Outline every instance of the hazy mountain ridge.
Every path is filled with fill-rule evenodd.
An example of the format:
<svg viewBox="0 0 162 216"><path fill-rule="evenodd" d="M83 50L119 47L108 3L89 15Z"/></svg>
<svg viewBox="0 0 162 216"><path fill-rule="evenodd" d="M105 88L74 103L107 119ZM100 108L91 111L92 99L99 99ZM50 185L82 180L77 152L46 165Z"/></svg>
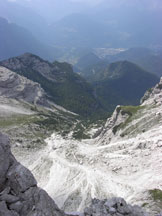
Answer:
<svg viewBox="0 0 162 216"><path fill-rule="evenodd" d="M142 46L161 45L161 25L160 23L162 6L160 0L139 1L139 0L132 2L125 0L115 1L109 0L103 1L95 6L95 4L88 4L85 2L75 2L62 0L63 7L56 2L58 1L49 1L44 4L38 0L35 2L19 2L19 1L7 3L11 7L22 7L24 12L23 14L25 18L26 23L23 24L23 20L18 20L14 19L13 21L19 24L22 22L21 25L37 33L37 37L40 39L45 31L44 41L48 42L49 33L52 33L52 37L57 39L57 41L53 40L53 43L55 43L67 46L66 42L68 36L69 40L68 43L77 45L77 46L89 41L89 46L93 45L95 47L99 44L110 47L119 47L123 46L125 47ZM95 34L99 36L97 41L94 33L91 42L90 37L86 41L84 36L81 40L80 35L89 37L89 34L94 29L91 27L94 22L98 30ZM50 24L55 21L55 31L52 32L45 22L42 18L43 17L47 18ZM34 23L38 27L34 29L34 25L29 26L29 22L25 15L30 13ZM86 28L81 30L77 28L73 29L73 23L81 24L82 22ZM68 25L62 23L61 19L68 21L70 16L73 17ZM76 22L76 20L80 13L84 17ZM18 9L16 14L11 16L18 16L22 10ZM66 37L62 37L62 33L65 33ZM13 9L12 9L10 14L14 14ZM87 22L82 21L87 17ZM3 10L6 16L7 15L6 10ZM31 13L35 10L35 16ZM43 30L40 34L38 33L42 28ZM106 33L107 38L102 36ZM25 4L25 8L21 6ZM38 14L42 14L39 18ZM43 23L43 28L40 24ZM97 26L103 26L103 28ZM60 30L64 28L64 31ZM75 39L75 41L70 41ZM99 31L103 30L103 32Z"/></svg>
<svg viewBox="0 0 162 216"><path fill-rule="evenodd" d="M161 18L161 10L156 9L153 11L143 7L140 11L137 6L124 6L124 3L121 8L117 7L111 8L106 8L106 5L103 9L99 9L95 11L91 10L87 13L73 14L66 16L52 25L53 29L53 33L52 34L55 39L53 43L59 45L75 47L81 47L85 46L93 48L100 47L116 47L114 48L123 47L127 48L134 47L140 47L138 46L148 47L162 45L161 36L162 35L160 22ZM90 37L91 34L94 37Z"/></svg>
<svg viewBox="0 0 162 216"><path fill-rule="evenodd" d="M6 19L0 17L0 42L1 40L0 47L0 60L6 59L15 56L20 55L26 52L31 52L35 54L39 55L47 59L53 60L55 56L57 56L56 51L58 54L58 50L49 46L47 46L43 44L32 35L28 30L13 23L9 23Z"/></svg>
<svg viewBox="0 0 162 216"><path fill-rule="evenodd" d="M125 60L130 61L140 66L147 71L156 75L161 78L162 74L162 58L161 54L156 51L152 50L152 49L136 47L137 48L132 48L115 55L111 56L107 56L106 59L110 62L121 61Z"/></svg>
<svg viewBox="0 0 162 216"><path fill-rule="evenodd" d="M51 1L43 4L44 8L40 4L36 9L37 2L10 2L3 0L1 10L2 17L4 17L10 21L30 30L37 40L43 41L43 45L38 46L44 46L44 56L42 50L33 53L52 60L57 57L63 57L66 53L65 49L70 49L82 47L87 48L112 47L117 48L122 47L126 48L143 46L146 47L153 47L162 45L161 37L162 39L161 24L161 5L158 0L157 2L150 1L146 3L146 1L136 1L136 4L128 1L120 1L119 3L110 1L108 5L105 1L95 7L87 7L84 12L83 9L79 9L79 5L84 5L86 3L66 2L66 7L69 12L64 14L59 20L54 21L51 13L50 24L45 21L42 16L48 17L48 11L56 10L56 14L63 7L57 8L59 4ZM12 56L20 55L24 52L33 52L33 50L26 49L21 53L14 52ZM76 10L69 10L72 5L75 5ZM23 13L24 19L21 19ZM54 50L53 46L57 46ZM40 11L41 17L38 12L38 11ZM27 18L28 14L30 18ZM21 5L26 5L25 7Z"/></svg>
<svg viewBox="0 0 162 216"><path fill-rule="evenodd" d="M27 3L29 2L25 1L21 1L19 5L19 1L15 1L1 0L0 15L2 17L6 19L11 23L14 23L21 27L25 28L26 29L31 32L32 32L32 35L39 40L45 42L46 34L46 33L48 29L48 24L43 16L42 16L35 10L34 9L24 5L23 4L22 2Z"/></svg>

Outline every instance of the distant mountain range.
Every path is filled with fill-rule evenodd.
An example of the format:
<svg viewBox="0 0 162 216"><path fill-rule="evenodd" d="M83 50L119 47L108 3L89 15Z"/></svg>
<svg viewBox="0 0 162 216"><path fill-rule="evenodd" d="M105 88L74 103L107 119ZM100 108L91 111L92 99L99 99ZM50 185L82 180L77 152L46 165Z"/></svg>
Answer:
<svg viewBox="0 0 162 216"><path fill-rule="evenodd" d="M44 17L43 17L36 11L24 4L28 1L19 1L21 2L15 1L1 0L0 3L0 17L2 17L6 19L11 23L14 23L28 30L38 39L45 42L48 25Z"/></svg>
<svg viewBox="0 0 162 216"><path fill-rule="evenodd" d="M162 5L159 0L153 1L138 0L133 2L120 0L121 1L104 1L96 6L87 7L85 4L62 0L61 3L52 0L40 4L40 0L34 1L18 1L10 2L6 0L1 0L0 6L0 11L1 17L3 17L10 21L28 29L36 38L46 44L63 48L86 47L90 48L103 47L124 47L128 48L133 47L141 47L162 46L162 29L161 20L162 8L158 5ZM62 2L63 8L61 5Z"/></svg>
<svg viewBox="0 0 162 216"><path fill-rule="evenodd" d="M142 7L141 10L138 10L138 6L130 5L124 6L124 3L121 7L107 8L99 8L93 11L89 11L85 13L74 13L64 17L61 20L54 22L55 23L48 28L50 32L53 37L53 43L51 40L51 43L63 46L79 47L86 46L93 48L98 47L128 47L126 48L135 47L148 47L153 46L162 45L162 35L161 16L162 10L158 9L151 10L148 8ZM139 7L140 9L140 2Z"/></svg>
<svg viewBox="0 0 162 216"><path fill-rule="evenodd" d="M59 51L55 48L45 45L40 42L33 36L31 32L30 32L24 28L17 25L13 23L9 23L6 19L2 18L0 18L0 60L5 59L22 54L25 52L31 52L40 56L46 59L53 60L58 55Z"/></svg>

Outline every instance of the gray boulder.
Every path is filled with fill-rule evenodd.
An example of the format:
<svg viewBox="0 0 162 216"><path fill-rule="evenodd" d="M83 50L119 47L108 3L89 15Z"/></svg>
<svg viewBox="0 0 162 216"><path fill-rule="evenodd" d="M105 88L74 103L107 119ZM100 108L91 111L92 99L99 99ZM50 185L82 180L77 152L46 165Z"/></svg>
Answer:
<svg viewBox="0 0 162 216"><path fill-rule="evenodd" d="M14 194L19 194L20 192L24 192L31 187L33 187L37 185L37 183L34 177L30 171L26 168L20 164L16 162L10 167L10 169L8 171L6 176L8 180L8 183L13 191L16 193Z"/></svg>

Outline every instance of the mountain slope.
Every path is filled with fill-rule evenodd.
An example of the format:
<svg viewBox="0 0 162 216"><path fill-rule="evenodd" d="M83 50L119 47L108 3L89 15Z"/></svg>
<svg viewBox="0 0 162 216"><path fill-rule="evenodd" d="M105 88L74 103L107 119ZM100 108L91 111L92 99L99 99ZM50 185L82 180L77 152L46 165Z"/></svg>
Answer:
<svg viewBox="0 0 162 216"><path fill-rule="evenodd" d="M87 77L85 76L86 79L91 82L95 90L95 93L99 99L101 104L107 109L112 110L114 109L116 105L120 104L135 105L139 104L140 99L144 93L147 89L152 87L158 82L158 78L154 75L147 72L138 66L130 62L126 61L121 61L119 62L115 62L108 65L106 62L104 66L99 64L92 66L89 70L87 69L86 73L90 75Z"/></svg>
<svg viewBox="0 0 162 216"><path fill-rule="evenodd" d="M83 209L92 198L103 199L109 197L118 196L123 197L130 203L134 203L144 207L149 211L150 215L159 215L162 209L160 194L161 194L161 180L162 176L161 167L162 160L161 155L162 136L161 132L162 128L162 80L150 92L143 103L139 106L118 106L115 110L111 118L108 119L105 125L100 132L99 136L94 139L78 141L68 138L64 139L59 135L55 133L46 140L47 145L43 150L33 153L28 152L30 160L28 158L24 159L23 155L28 151L15 152L17 157L23 164L31 169L42 187L46 189L59 206L69 212ZM134 214L139 216L141 214Z"/></svg>
<svg viewBox="0 0 162 216"><path fill-rule="evenodd" d="M26 52L31 52L35 54L39 55L47 59L53 60L56 56L56 53L57 49L41 44L34 36L27 30L13 23L9 23L6 19L2 18L0 18L0 42L1 40L0 47L0 60L6 59L10 57L16 56L22 54Z"/></svg>
<svg viewBox="0 0 162 216"><path fill-rule="evenodd" d="M83 214L81 213L67 214L62 211L58 207L48 194L43 190L37 186L37 182L32 173L25 167L17 161L11 152L10 147L10 142L8 137L0 132L0 154L2 161L0 164L1 175L0 182L0 200L1 198L0 207L0 215L17 216L27 216L30 212L30 216L40 215L45 216L45 215L52 216L68 216L73 215L77 216L82 215L92 216L96 216L96 211L103 215L103 212L106 212L105 216L110 216L114 215L112 211L112 207L114 212L122 213L121 216L126 214L129 216L133 215L144 216L148 216L142 209L137 206L132 206L127 204L124 199L120 198L115 198L109 199L102 201L94 199L89 207L85 209Z"/></svg>
<svg viewBox="0 0 162 216"><path fill-rule="evenodd" d="M45 91L41 88L40 84L32 81L6 68L0 66L0 130L4 132L12 137L12 143L15 143L15 146L20 146L23 148L41 149L45 144L44 139L53 133L53 131L57 131L64 136L67 136L79 121L77 115L68 111L49 100Z"/></svg>
<svg viewBox="0 0 162 216"><path fill-rule="evenodd" d="M107 58L110 62L121 61L125 60L130 61L136 64L137 64L147 71L156 75L159 77L161 77L162 75L162 56L156 52L150 49L144 48L132 48L122 52L119 54L112 56L107 56Z"/></svg>
<svg viewBox="0 0 162 216"><path fill-rule="evenodd" d="M48 107L49 105L49 103L47 99L44 91L40 86L39 84L29 80L3 67L0 67L0 96L4 96L7 98L11 98L24 101L31 103L35 105L42 105Z"/></svg>
<svg viewBox="0 0 162 216"><path fill-rule="evenodd" d="M96 100L93 94L93 90L89 84L82 78L78 75L73 72L71 65L64 63L54 62L53 64L46 61L42 59L37 56L30 54L24 54L24 55L1 62L0 64L36 82L40 83L43 89L48 93L50 97L55 103L64 107L71 111L75 112L84 116L91 115L101 111L102 113L102 109L100 105Z"/></svg>

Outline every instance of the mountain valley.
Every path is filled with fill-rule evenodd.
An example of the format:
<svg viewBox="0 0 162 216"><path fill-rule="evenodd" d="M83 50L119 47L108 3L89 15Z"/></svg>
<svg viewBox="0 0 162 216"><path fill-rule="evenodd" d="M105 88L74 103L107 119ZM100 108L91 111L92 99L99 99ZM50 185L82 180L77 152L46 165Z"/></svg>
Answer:
<svg viewBox="0 0 162 216"><path fill-rule="evenodd" d="M19 161L33 172L41 187L45 189L56 202L58 206L68 212L73 212L77 211L82 212L85 207L89 205L91 198L96 198L103 199L114 196L119 196L123 197L130 203L135 203L145 208L151 215L155 215L161 211L161 200L160 195L155 198L156 191L160 194L162 177L160 173L162 161L161 160L161 144L162 102L161 100L162 96L161 82L145 94L141 101L143 103L139 106L117 106L111 118L109 118L103 128L99 129L96 135L96 138L78 141L67 134L64 139L59 132L55 131L52 135L48 134L44 144L41 146L39 140L35 146L31 141L31 138L16 141L16 145L11 145L13 153ZM13 133L9 133L15 128L16 120L7 132L11 137L13 137ZM31 131L31 124L29 128L25 125L25 132ZM33 115L33 113L28 113L24 109L25 115ZM66 125L61 119L61 125ZM28 140L32 143L26 146ZM17 132L21 135L21 129ZM20 123L20 128L24 125ZM39 132L37 127L35 130ZM11 142L15 143L15 139ZM64 113L64 118L67 114Z"/></svg>
<svg viewBox="0 0 162 216"><path fill-rule="evenodd" d="M71 70L71 66L66 63L59 63L52 65L36 56L29 54L24 54L26 55L0 62L4 65L0 67L0 99L1 103L0 108L0 114L1 118L0 123L1 131L7 133L11 138L11 148L13 153L20 162L31 170L38 181L39 185L46 190L60 208L67 212L83 211L85 207L89 205L91 199L96 197L102 200L108 198L120 196L130 203L137 204L144 207L150 215L155 215L161 211L161 198L154 198L154 193L161 193L161 176L160 172L162 163L161 158L161 138L162 108L162 80L153 88L146 92L141 101L141 105L135 106L118 106L112 115L105 124L98 125L92 124L88 126L84 127L83 123L78 114L68 111L54 103L40 85L22 76L21 72L27 76L28 68L30 66L32 72L38 72L50 80L57 82L63 82L67 75L63 69L68 69L67 73L74 74ZM118 70L114 70L113 75L118 77L123 74L118 74ZM12 67L16 73L3 66ZM90 139L82 139L84 133L84 138L88 138L88 133Z"/></svg>
<svg viewBox="0 0 162 216"><path fill-rule="evenodd" d="M162 216L162 21L162 0L45 0L0 0L0 216Z"/></svg>

